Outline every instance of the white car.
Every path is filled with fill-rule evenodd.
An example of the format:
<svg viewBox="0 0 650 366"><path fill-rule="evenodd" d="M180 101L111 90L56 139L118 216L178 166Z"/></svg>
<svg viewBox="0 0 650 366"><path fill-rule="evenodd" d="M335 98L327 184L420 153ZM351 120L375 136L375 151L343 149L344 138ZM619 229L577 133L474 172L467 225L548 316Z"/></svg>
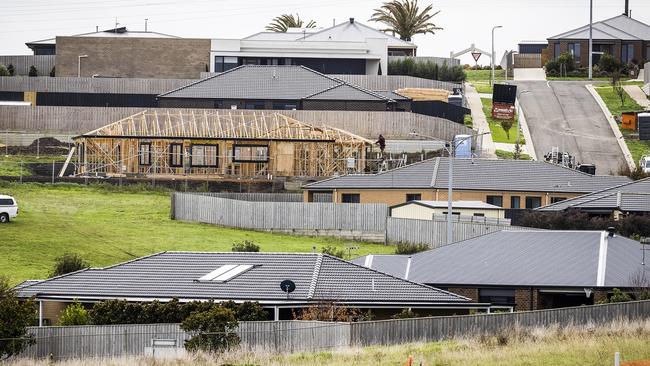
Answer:
<svg viewBox="0 0 650 366"><path fill-rule="evenodd" d="M13 197L4 195L0 195L0 223L6 223L18 215L18 206L16 201Z"/></svg>
<svg viewBox="0 0 650 366"><path fill-rule="evenodd" d="M644 173L650 173L650 156L645 156L640 159L639 165L641 169Z"/></svg>

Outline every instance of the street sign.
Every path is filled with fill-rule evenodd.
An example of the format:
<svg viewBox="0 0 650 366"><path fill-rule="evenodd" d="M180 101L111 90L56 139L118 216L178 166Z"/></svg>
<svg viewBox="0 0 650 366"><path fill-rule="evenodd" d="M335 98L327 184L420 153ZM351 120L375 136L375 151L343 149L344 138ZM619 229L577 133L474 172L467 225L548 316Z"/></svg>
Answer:
<svg viewBox="0 0 650 366"><path fill-rule="evenodd" d="M480 57L483 54L480 52L471 52L471 54L475 61L477 62Z"/></svg>

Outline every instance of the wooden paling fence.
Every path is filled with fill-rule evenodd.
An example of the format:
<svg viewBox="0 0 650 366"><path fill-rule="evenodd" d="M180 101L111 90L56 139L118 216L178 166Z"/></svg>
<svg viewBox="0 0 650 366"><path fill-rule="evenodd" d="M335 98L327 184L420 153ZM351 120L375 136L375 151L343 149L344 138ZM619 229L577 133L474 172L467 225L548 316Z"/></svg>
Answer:
<svg viewBox="0 0 650 366"><path fill-rule="evenodd" d="M542 63L541 54L514 54L514 68L540 68L543 66Z"/></svg>
<svg viewBox="0 0 650 366"><path fill-rule="evenodd" d="M562 326L600 325L622 320L634 321L650 318L650 300L642 301L525 312L436 317L351 323L334 323L310 321L241 322L236 332L241 339L240 347L244 350L263 350L280 353L334 349L353 346L390 345L441 340L462 337L497 334L518 328L546 327L558 324ZM70 358L113 357L152 354L151 347L154 339L170 340L180 348L190 336L181 330L178 324L150 324L144 325L80 326L62 327L32 327L28 330L35 338L35 344L29 347L22 353L20 357L37 358L52 356L55 360Z"/></svg>
<svg viewBox="0 0 650 366"><path fill-rule="evenodd" d="M300 193L242 193L220 192L218 193L198 193L201 195L212 197L222 198L242 201L263 202L303 202L303 195Z"/></svg>

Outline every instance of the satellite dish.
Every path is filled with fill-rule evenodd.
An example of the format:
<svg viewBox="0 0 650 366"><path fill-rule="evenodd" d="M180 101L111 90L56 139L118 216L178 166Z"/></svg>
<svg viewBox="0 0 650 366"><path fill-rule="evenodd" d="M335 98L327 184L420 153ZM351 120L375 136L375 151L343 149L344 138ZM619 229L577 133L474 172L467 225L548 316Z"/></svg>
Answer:
<svg viewBox="0 0 650 366"><path fill-rule="evenodd" d="M296 287L295 283L292 280L288 280L288 279L281 282L280 287L282 290L282 291L287 293L288 294L294 291Z"/></svg>

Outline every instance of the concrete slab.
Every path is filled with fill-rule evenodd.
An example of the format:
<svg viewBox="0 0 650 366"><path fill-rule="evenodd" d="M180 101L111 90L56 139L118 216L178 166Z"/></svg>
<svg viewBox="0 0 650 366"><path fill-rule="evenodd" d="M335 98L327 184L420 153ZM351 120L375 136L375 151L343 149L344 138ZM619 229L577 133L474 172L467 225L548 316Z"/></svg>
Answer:
<svg viewBox="0 0 650 366"><path fill-rule="evenodd" d="M515 68L513 71L513 79L516 81L533 81L546 80L545 72L543 68Z"/></svg>
<svg viewBox="0 0 650 366"><path fill-rule="evenodd" d="M650 101L644 92L639 86L635 85L624 85L623 88L627 93L636 103L645 108L650 108Z"/></svg>
<svg viewBox="0 0 650 366"><path fill-rule="evenodd" d="M489 126L483 110L480 96L474 87L467 83L465 85L466 98L472 115L474 129L478 133L490 132ZM485 135L481 136L481 157L486 158L496 158L495 147L492 137L489 133Z"/></svg>

